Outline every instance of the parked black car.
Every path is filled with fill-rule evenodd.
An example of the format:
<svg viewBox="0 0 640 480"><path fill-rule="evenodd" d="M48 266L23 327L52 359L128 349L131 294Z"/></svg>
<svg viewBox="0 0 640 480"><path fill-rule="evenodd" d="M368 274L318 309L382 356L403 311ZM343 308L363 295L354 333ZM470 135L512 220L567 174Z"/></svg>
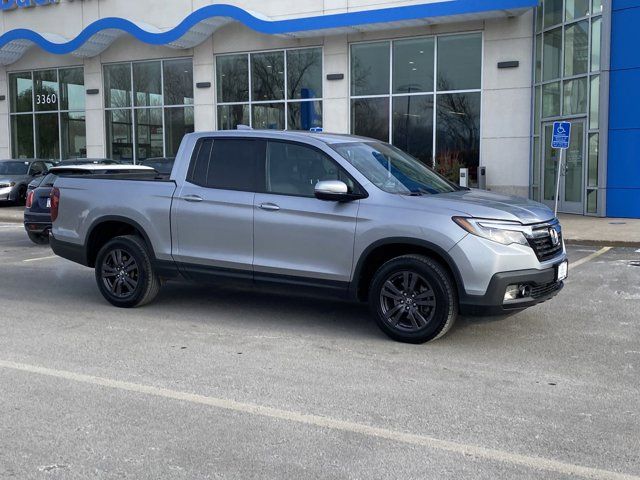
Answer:
<svg viewBox="0 0 640 480"><path fill-rule="evenodd" d="M81 161L80 165L74 161L64 161L51 168L47 175L43 177L40 183L34 182L33 188L27 194L24 222L25 229L30 240L37 244L47 244L49 240L49 234L52 225L51 216L51 192L57 179L61 175L81 175L123 173L135 173L141 170L147 170L151 168L142 166L123 165L110 160L101 161L97 160Z"/></svg>

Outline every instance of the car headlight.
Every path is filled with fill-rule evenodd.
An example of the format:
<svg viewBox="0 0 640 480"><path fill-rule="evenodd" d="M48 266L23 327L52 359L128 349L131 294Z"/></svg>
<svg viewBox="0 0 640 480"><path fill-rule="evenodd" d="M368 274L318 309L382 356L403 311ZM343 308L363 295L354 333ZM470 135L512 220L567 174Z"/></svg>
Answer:
<svg viewBox="0 0 640 480"><path fill-rule="evenodd" d="M529 243L525 235L532 235L531 228L516 222L503 221L497 220L468 218L464 217L452 217L453 221L466 231L472 234L504 245L517 244L528 246Z"/></svg>

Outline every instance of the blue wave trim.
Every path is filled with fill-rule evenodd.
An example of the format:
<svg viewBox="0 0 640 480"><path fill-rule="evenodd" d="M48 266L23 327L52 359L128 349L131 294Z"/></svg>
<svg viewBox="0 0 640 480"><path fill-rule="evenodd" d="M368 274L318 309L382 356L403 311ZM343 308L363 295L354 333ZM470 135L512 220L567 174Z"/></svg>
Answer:
<svg viewBox="0 0 640 480"><path fill-rule="evenodd" d="M27 29L14 29L0 36L0 48L15 40L25 40L33 42L47 52L54 54L68 54L78 49L92 37L104 30L120 30L129 34L142 42L155 45L164 45L180 39L193 27L205 20L216 17L224 17L233 19L258 32L266 34L281 34L330 29L351 26L438 17L535 7L539 0L453 0L443 2L336 14L273 21L260 19L239 7L225 4L217 4L204 7L193 12L174 28L163 33L153 33L140 28L131 21L122 18L112 17L100 19L86 27L78 36L66 43L56 43L47 40L37 32Z"/></svg>

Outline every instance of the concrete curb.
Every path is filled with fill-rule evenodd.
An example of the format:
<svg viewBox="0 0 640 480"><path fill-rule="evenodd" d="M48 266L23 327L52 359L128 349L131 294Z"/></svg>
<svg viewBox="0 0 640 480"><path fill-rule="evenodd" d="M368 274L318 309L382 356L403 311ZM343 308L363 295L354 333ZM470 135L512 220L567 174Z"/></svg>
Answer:
<svg viewBox="0 0 640 480"><path fill-rule="evenodd" d="M5 209L0 209L0 223L23 223L24 217L24 209L13 209L9 210Z"/></svg>

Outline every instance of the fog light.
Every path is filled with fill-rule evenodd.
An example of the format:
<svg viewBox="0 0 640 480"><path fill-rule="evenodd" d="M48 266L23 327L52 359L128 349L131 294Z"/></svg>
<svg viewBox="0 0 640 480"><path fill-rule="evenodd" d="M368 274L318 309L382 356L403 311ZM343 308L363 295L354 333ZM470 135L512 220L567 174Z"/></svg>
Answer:
<svg viewBox="0 0 640 480"><path fill-rule="evenodd" d="M517 300L519 293L519 286L517 285L509 285L506 290L504 298L505 303L507 301Z"/></svg>
<svg viewBox="0 0 640 480"><path fill-rule="evenodd" d="M524 284L519 284L515 285L509 285L506 289L504 298L504 302L516 300L526 298L531 296L531 286Z"/></svg>

